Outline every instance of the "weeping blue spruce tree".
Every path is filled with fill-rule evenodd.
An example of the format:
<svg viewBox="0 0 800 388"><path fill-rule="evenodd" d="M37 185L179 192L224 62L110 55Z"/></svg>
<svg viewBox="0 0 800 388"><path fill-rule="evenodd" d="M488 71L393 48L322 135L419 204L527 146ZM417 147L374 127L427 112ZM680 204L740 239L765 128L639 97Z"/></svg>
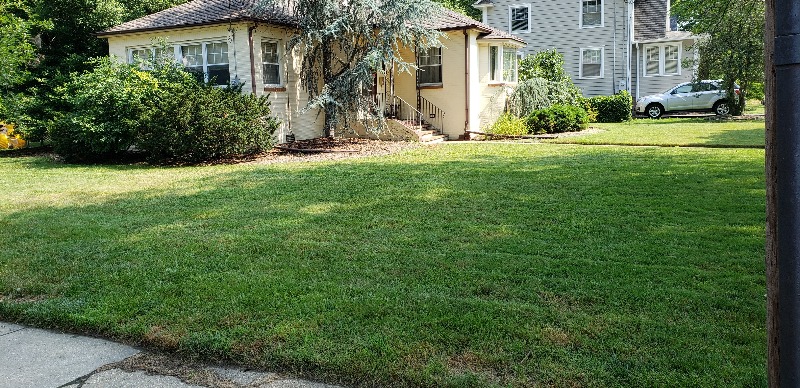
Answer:
<svg viewBox="0 0 800 388"><path fill-rule="evenodd" d="M287 51L301 56L300 84L310 97L306 109L321 109L325 116L324 128L325 136L331 136L336 128L349 125L355 117L366 123L379 123L378 128L383 128L383 118L376 99L369 94L375 86L375 74L394 68L400 71L415 71L416 65L414 58L402 58L399 51L404 47L425 49L440 45L439 40L443 33L429 28L431 19L439 17L443 10L440 5L429 0L260 0L256 10L263 12L273 12L276 7L282 8L294 21L296 31L287 44Z"/></svg>

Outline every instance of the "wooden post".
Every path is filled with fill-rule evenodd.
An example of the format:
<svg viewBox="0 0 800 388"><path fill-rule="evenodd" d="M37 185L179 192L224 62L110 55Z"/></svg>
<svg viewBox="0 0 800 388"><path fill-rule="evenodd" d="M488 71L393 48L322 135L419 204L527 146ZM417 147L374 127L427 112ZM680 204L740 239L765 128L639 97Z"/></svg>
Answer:
<svg viewBox="0 0 800 388"><path fill-rule="evenodd" d="M775 129L776 108L775 89L774 43L775 37L775 0L765 0L766 11L765 38L765 93L766 153L766 186L767 206L766 229L766 259L767 319L766 323L768 346L768 353L767 374L769 386L774 388L779 387L779 359L778 292L777 234L776 187Z"/></svg>

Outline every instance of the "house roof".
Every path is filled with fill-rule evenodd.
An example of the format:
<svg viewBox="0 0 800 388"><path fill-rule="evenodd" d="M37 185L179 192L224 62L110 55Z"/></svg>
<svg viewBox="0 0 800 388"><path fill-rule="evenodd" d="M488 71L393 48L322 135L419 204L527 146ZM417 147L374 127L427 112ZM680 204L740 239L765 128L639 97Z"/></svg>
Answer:
<svg viewBox="0 0 800 388"><path fill-rule="evenodd" d="M97 35L102 36L206 25L234 22L247 21L264 22L272 24L291 26L295 23L295 19L288 7L276 5L257 8L258 0L193 0L178 6L115 26ZM519 42L524 43L522 39L491 27L461 14L446 9L441 15L428 19L424 24L429 28L441 30L450 30L468 28L476 29L485 34L482 38L493 39L512 39Z"/></svg>
<svg viewBox="0 0 800 388"><path fill-rule="evenodd" d="M434 29L446 31L466 28L478 30L482 32L480 39L504 39L513 40L520 43L526 43L523 39L480 22L462 14L449 10L445 9L443 13L438 17L432 19L425 23L427 27Z"/></svg>
<svg viewBox="0 0 800 388"><path fill-rule="evenodd" d="M664 38L668 29L667 22L669 9L668 0L635 0L634 5L634 32L636 41L642 41L660 39Z"/></svg>
<svg viewBox="0 0 800 388"><path fill-rule="evenodd" d="M688 31L667 31L663 37L655 39L649 39L645 40L637 41L637 43L647 43L668 42L672 42L686 40L697 40L702 37L694 34Z"/></svg>
<svg viewBox="0 0 800 388"><path fill-rule="evenodd" d="M490 7L494 6L494 2L491 0L480 0L473 4L473 7L479 8L486 7Z"/></svg>
<svg viewBox="0 0 800 388"><path fill-rule="evenodd" d="M274 7L256 11L257 0L194 0L183 4L118 25L100 33L101 36L176 28L252 20L253 21L268 21L273 24L292 25L293 19L285 9Z"/></svg>

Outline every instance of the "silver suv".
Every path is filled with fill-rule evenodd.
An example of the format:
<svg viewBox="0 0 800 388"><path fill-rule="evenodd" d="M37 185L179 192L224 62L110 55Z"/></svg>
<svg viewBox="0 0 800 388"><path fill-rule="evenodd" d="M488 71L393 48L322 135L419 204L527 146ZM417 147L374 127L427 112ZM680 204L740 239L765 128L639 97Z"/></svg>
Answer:
<svg viewBox="0 0 800 388"><path fill-rule="evenodd" d="M726 92L721 89L721 80L703 80L705 81L681 83L662 94L641 97L636 104L636 114L645 114L652 118L660 118L665 112L686 111L710 111L720 115L726 115L730 113ZM735 85L735 94L739 95L739 87Z"/></svg>

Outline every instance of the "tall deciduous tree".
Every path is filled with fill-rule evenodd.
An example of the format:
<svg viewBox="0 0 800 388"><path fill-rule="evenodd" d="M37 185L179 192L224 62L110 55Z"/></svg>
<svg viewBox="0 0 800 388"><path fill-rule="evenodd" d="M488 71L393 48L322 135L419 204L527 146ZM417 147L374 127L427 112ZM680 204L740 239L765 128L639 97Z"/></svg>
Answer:
<svg viewBox="0 0 800 388"><path fill-rule="evenodd" d="M401 49L419 47L425 49L439 45L440 32L429 28L427 22L442 12L442 7L429 0L296 0L285 3L281 0L262 0L258 9L266 11L271 7L281 7L296 18L295 33L288 43L288 50L293 50L302 60L300 72L300 83L309 96L308 108L321 108L325 115L325 134L329 136L337 128L348 123L354 117L379 120L377 102L368 95L375 85L375 74L393 65L401 71L413 71L415 64L401 57Z"/></svg>
<svg viewBox="0 0 800 388"><path fill-rule="evenodd" d="M0 0L0 90L4 90L26 80L31 66L36 58L36 48L34 44L33 32L34 28L42 29L47 27L47 23L40 22L32 15L30 9L20 0Z"/></svg>
<svg viewBox="0 0 800 388"><path fill-rule="evenodd" d="M764 39L765 5L764 0L678 0L673 3L672 13L678 17L681 24L695 33L707 37L700 40L697 45L700 55L698 78L705 79L723 78L725 89L732 95L734 83L739 83L743 97L754 83L762 83L764 78ZM747 98L740 98L731 100L732 113L738 114L743 111Z"/></svg>

